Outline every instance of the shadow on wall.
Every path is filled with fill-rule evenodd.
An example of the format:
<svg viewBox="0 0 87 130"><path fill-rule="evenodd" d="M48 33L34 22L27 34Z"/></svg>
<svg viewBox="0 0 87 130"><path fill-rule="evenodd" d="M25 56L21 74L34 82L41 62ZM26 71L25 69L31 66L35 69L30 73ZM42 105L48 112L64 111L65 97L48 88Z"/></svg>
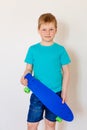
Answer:
<svg viewBox="0 0 87 130"><path fill-rule="evenodd" d="M79 95L78 97L79 93L79 88L80 90L79 81L79 75L80 77L79 70L79 57L75 54L77 53L73 51L75 50L70 50L67 52L69 52L71 59L72 60L70 70L71 76L70 80L71 78L70 82L70 86L69 89L68 96L70 107L71 107L73 111L75 116L79 114L82 114L83 112L83 110L79 100Z"/></svg>
<svg viewBox="0 0 87 130"><path fill-rule="evenodd" d="M64 45L65 46L66 39L68 38L69 31L69 27L68 26L65 22L58 20L58 26L57 33L55 37L55 41L57 41L57 42L62 44L60 45Z"/></svg>
<svg viewBox="0 0 87 130"><path fill-rule="evenodd" d="M69 49L68 52L71 58L70 71L70 84L68 92L68 102L67 102L72 110L74 114L74 119L76 115L81 114L82 114L82 110L81 105L78 98L78 92L79 88L78 88L79 72L79 59L75 51L71 49ZM56 42L63 44L61 45L67 46L66 43L67 45L66 40L68 39L69 35L69 26L67 24L60 21L59 20L58 29L58 33L56 34L55 41L58 41ZM67 124L65 121L61 123L57 126L59 130L63 130L67 129Z"/></svg>

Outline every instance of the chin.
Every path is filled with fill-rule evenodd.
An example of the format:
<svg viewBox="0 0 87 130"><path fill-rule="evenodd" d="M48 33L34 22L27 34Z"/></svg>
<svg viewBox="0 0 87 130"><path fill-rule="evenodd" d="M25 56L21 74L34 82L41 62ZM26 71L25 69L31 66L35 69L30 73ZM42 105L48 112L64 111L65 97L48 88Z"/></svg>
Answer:
<svg viewBox="0 0 87 130"><path fill-rule="evenodd" d="M52 39L44 39L45 42L52 42L54 40Z"/></svg>

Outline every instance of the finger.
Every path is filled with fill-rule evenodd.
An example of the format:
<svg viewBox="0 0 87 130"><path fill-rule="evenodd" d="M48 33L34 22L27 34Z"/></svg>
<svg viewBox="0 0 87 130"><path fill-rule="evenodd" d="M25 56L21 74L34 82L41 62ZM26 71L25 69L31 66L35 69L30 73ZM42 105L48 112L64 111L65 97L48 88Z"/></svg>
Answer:
<svg viewBox="0 0 87 130"><path fill-rule="evenodd" d="M25 80L25 86L29 85L28 84L28 80L26 78Z"/></svg>
<svg viewBox="0 0 87 130"><path fill-rule="evenodd" d="M63 98L62 100L62 104L64 104L65 100Z"/></svg>

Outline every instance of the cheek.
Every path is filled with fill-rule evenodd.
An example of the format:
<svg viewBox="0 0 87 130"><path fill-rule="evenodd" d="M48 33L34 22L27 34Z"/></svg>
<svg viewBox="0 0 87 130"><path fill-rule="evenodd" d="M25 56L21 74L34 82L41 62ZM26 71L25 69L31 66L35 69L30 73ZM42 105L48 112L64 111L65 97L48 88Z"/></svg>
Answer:
<svg viewBox="0 0 87 130"><path fill-rule="evenodd" d="M43 36L44 32L40 30L38 31L41 36L42 34Z"/></svg>
<svg viewBox="0 0 87 130"><path fill-rule="evenodd" d="M41 36L45 36L45 33L41 31L40 34Z"/></svg>
<svg viewBox="0 0 87 130"><path fill-rule="evenodd" d="M56 33L55 32L51 32L50 35L55 36Z"/></svg>

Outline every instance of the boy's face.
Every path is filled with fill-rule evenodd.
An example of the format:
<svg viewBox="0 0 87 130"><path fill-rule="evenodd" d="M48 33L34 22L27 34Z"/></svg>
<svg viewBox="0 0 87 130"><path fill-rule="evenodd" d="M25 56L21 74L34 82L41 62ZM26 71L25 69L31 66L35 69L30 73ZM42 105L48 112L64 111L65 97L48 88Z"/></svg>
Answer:
<svg viewBox="0 0 87 130"><path fill-rule="evenodd" d="M38 30L40 35L42 39L42 42L53 42L53 40L57 31L57 30L54 23L45 23L47 24L43 23L45 24L41 24L40 28Z"/></svg>

